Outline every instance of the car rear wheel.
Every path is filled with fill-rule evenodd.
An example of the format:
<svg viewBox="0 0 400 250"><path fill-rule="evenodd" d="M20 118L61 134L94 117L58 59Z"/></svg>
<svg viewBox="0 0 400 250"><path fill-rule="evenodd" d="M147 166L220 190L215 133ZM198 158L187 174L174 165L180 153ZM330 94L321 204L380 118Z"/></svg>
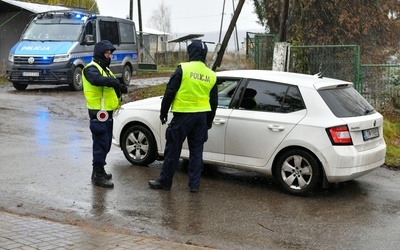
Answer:
<svg viewBox="0 0 400 250"><path fill-rule="evenodd" d="M121 144L121 148L125 156L128 161L135 165L147 165L152 163L156 160L157 156L157 152L156 143L154 139L152 134L149 129L141 125L133 125L125 131L122 137Z"/></svg>
<svg viewBox="0 0 400 250"><path fill-rule="evenodd" d="M279 184L287 193L295 195L306 195L315 190L320 182L321 176L321 172L317 159L309 153L303 150L296 149L294 150L290 150L282 154L279 158L276 166L274 175Z"/></svg>

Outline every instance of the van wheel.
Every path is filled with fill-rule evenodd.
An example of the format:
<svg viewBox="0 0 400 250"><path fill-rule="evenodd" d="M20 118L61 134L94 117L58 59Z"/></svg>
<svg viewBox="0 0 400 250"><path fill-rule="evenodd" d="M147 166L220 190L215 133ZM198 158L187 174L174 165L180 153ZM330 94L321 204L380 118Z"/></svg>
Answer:
<svg viewBox="0 0 400 250"><path fill-rule="evenodd" d="M25 90L27 88L28 84L21 84L18 82L13 82L13 85L16 90Z"/></svg>
<svg viewBox="0 0 400 250"><path fill-rule="evenodd" d="M70 90L79 91L83 90L82 89L83 84L82 77L82 68L78 66L77 66L74 71L73 74L72 84L71 82L69 86L70 88Z"/></svg>
<svg viewBox="0 0 400 250"><path fill-rule="evenodd" d="M122 73L122 77L119 79L122 85L123 83L125 86L129 86L131 80L132 72L132 71L129 65L124 65L123 71Z"/></svg>

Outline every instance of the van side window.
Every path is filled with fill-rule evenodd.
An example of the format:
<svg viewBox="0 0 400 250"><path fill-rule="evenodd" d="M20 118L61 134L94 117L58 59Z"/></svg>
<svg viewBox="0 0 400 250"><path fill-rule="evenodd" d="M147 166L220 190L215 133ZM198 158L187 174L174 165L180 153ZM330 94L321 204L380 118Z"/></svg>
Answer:
<svg viewBox="0 0 400 250"><path fill-rule="evenodd" d="M119 34L119 30L118 23L114 21L110 22L111 21L104 21L100 20L99 22L100 36L101 40L108 40L113 44L120 44Z"/></svg>
<svg viewBox="0 0 400 250"><path fill-rule="evenodd" d="M97 42L96 39L96 33L95 22L93 21L91 21L86 24L85 29L84 36L88 35L92 35L95 43Z"/></svg>
<svg viewBox="0 0 400 250"><path fill-rule="evenodd" d="M136 33L134 25L132 24L120 22L119 25L120 32L121 38L121 44L136 43L135 37L135 33Z"/></svg>

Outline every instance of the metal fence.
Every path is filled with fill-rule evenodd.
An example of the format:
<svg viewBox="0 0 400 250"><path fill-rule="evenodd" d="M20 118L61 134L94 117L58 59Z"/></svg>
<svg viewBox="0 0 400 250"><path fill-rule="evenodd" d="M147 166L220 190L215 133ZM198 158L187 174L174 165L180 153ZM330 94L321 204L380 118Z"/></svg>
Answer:
<svg viewBox="0 0 400 250"><path fill-rule="evenodd" d="M255 69L259 69L272 70L274 48L275 44L278 40L278 36L275 34L265 34L246 32L246 52L247 58L254 58L254 65Z"/></svg>
<svg viewBox="0 0 400 250"><path fill-rule="evenodd" d="M360 55L360 46L356 45L320 45L318 46L290 46L288 57L287 71L308 74L313 74L322 73L324 76L353 82L356 90L360 93L380 112L389 114L400 110L400 64L361 64ZM247 49L247 55L254 58L254 64L256 69L272 69L273 61L273 52L276 40L276 36L272 35L258 34L251 34L253 37L246 39L253 42Z"/></svg>
<svg viewBox="0 0 400 250"><path fill-rule="evenodd" d="M360 58L360 48L356 45L322 45L320 46L290 46L290 50L288 64L288 71L292 72L308 74L316 74L321 73L323 76L333 78L354 82L356 89L361 92L362 86L359 80Z"/></svg>
<svg viewBox="0 0 400 250"><path fill-rule="evenodd" d="M366 64L361 66L360 82L362 82L362 94L371 104L375 108L381 112L388 114L392 114L396 111L400 111L400 64Z"/></svg>

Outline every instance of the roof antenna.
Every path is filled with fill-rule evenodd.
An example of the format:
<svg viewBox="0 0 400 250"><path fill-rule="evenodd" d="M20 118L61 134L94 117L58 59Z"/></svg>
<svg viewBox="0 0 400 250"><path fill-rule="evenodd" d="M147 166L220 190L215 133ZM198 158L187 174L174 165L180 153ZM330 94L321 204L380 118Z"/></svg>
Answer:
<svg viewBox="0 0 400 250"><path fill-rule="evenodd" d="M319 68L319 73L315 74L319 77L317 78L323 78L323 75L330 66L330 64L324 69L326 70L322 70L322 63L321 61Z"/></svg>
<svg viewBox="0 0 400 250"><path fill-rule="evenodd" d="M321 62L319 67L319 71L317 75L319 79L320 78L323 78L322 66L322 62Z"/></svg>

